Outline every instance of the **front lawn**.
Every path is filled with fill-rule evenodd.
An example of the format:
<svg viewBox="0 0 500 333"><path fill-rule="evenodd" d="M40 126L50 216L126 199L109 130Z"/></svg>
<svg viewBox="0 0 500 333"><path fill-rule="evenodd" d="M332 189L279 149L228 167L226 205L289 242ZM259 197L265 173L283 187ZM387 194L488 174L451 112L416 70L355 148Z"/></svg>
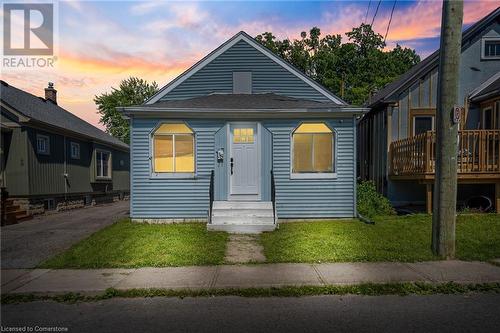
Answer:
<svg viewBox="0 0 500 333"><path fill-rule="evenodd" d="M205 224L195 223L156 225L133 223L126 219L99 231L75 245L67 251L43 263L40 267L49 268L99 268L122 267L157 267L172 266L213 265L223 263L227 239L227 234L222 232L207 232Z"/></svg>
<svg viewBox="0 0 500 333"><path fill-rule="evenodd" d="M406 262L432 260L438 260L431 252L431 215L412 215L408 216L391 216L374 218L376 225L367 225L357 220L329 221L310 223L281 223L279 230L263 234L261 239L266 257L269 262L344 262L367 261L399 261ZM476 214L474 215L459 215L457 226L457 259L468 260L487 260L500 257L500 216L496 214Z"/></svg>

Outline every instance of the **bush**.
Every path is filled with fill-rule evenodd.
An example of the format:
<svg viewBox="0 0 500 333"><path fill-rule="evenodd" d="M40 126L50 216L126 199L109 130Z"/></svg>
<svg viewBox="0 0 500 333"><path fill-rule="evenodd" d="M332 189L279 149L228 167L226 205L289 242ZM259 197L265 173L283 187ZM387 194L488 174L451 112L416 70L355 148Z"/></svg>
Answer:
<svg viewBox="0 0 500 333"><path fill-rule="evenodd" d="M395 211L387 198L377 192L374 182L370 181L363 181L357 184L357 205L358 213L365 217L371 217L385 215L394 215Z"/></svg>

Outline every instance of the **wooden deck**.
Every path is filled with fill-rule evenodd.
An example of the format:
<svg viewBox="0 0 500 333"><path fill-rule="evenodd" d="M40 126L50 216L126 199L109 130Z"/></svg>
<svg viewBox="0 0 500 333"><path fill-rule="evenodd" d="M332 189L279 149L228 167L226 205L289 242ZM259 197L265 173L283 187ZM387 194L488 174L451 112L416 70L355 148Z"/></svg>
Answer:
<svg viewBox="0 0 500 333"><path fill-rule="evenodd" d="M461 130L458 137L457 168L458 183L486 183L495 184L496 191L495 205L498 213L500 209L500 130ZM434 131L428 132L404 139L392 142L389 149L389 179L394 180L415 180L427 184L427 211L431 210L432 185L435 177L436 155L436 136Z"/></svg>
<svg viewBox="0 0 500 333"><path fill-rule="evenodd" d="M500 179L500 130L463 130L459 132L459 148L457 153L458 173L459 178L475 180L484 179L491 181L493 179ZM389 151L390 157L389 174L391 178L398 179L433 179L435 174L436 148L436 139L435 132L429 130L428 132L404 139L396 141L391 143Z"/></svg>

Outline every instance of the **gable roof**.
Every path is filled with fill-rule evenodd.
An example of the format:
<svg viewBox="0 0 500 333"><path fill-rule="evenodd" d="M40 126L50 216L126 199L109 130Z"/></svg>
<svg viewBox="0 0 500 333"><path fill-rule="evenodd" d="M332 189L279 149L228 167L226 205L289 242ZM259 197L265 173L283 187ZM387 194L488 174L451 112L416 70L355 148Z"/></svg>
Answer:
<svg viewBox="0 0 500 333"><path fill-rule="evenodd" d="M90 138L102 143L109 144L127 150L129 146L120 140L106 133L50 101L44 99L36 96L12 86L1 80L0 90L1 89L0 99L3 104L28 118L35 121Z"/></svg>
<svg viewBox="0 0 500 333"><path fill-rule="evenodd" d="M259 43L249 35L242 30L206 56L169 83L158 91L158 92L146 101L145 104L152 104L158 102L160 99L208 64L213 60L240 41L244 41L282 67L300 79L333 102L339 105L347 105L347 103L332 93L326 88L309 77L301 71L274 53L266 47Z"/></svg>
<svg viewBox="0 0 500 333"><path fill-rule="evenodd" d="M160 101L153 104L144 105L145 108L184 109L229 109L233 110L264 109L268 110L291 109L313 109L338 108L339 104L332 102L321 102L312 100L295 98L272 93L252 94L220 94L216 93L208 95L181 100L176 100Z"/></svg>
<svg viewBox="0 0 500 333"><path fill-rule="evenodd" d="M439 49L438 49L425 59L411 68L396 80L388 84L377 92L369 101L364 104L371 108L377 105L377 104L387 102L386 99L391 96L404 86L417 77L438 66L439 58ZM464 46L465 42L477 34L481 30L489 25L494 21L500 18L500 7L499 7L464 31L462 35L462 47Z"/></svg>
<svg viewBox="0 0 500 333"><path fill-rule="evenodd" d="M469 96L470 100L474 102L478 102L496 96L500 96L500 72L498 72L495 74L470 93Z"/></svg>

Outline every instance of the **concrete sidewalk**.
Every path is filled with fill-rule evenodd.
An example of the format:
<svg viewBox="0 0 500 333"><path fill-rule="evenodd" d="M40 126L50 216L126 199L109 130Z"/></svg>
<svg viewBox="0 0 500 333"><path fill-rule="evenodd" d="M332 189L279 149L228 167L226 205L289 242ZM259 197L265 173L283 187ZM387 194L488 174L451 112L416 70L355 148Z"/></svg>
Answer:
<svg viewBox="0 0 500 333"><path fill-rule="evenodd" d="M2 269L1 293L65 293L70 292L93 293L101 292L108 288L113 288L126 290L135 288L190 289L244 288L261 287L344 285L366 283L418 282L439 283L451 282L462 283L479 283L500 282L500 267L482 262L446 261L436 261L432 262L408 263L343 263L321 264L274 264L177 267L165 268L113 269L77 270L63 269L59 270L37 269L32 270L22 269Z"/></svg>

